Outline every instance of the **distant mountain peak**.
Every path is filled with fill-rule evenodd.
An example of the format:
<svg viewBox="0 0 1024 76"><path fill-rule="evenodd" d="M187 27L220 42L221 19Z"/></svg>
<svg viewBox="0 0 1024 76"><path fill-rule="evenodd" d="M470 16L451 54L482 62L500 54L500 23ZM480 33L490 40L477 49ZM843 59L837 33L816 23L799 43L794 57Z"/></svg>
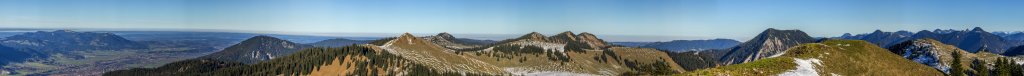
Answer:
<svg viewBox="0 0 1024 76"><path fill-rule="evenodd" d="M583 32L581 33L576 36L580 39L586 40L587 39L597 39L596 35L586 32Z"/></svg>
<svg viewBox="0 0 1024 76"><path fill-rule="evenodd" d="M771 35L783 33L802 33L806 34L805 33L799 30L781 30L773 28L770 28L761 33L761 35Z"/></svg>
<svg viewBox="0 0 1024 76"><path fill-rule="evenodd" d="M975 27L970 31L977 32L983 32L985 31L981 28L979 27Z"/></svg>
<svg viewBox="0 0 1024 76"><path fill-rule="evenodd" d="M574 33L570 31L566 31L564 32L557 34L559 35L574 35Z"/></svg>
<svg viewBox="0 0 1024 76"><path fill-rule="evenodd" d="M246 40L283 40L281 39L265 35L257 35L259 36L255 36L248 39Z"/></svg>
<svg viewBox="0 0 1024 76"><path fill-rule="evenodd" d="M564 36L571 37L576 36L573 32L569 31L565 31L565 32L560 33L555 36Z"/></svg>
<svg viewBox="0 0 1024 76"><path fill-rule="evenodd" d="M67 30L57 30L55 31L53 32L75 32L77 31Z"/></svg>
<svg viewBox="0 0 1024 76"><path fill-rule="evenodd" d="M575 34L570 31L566 31L550 37L548 39L551 41L560 43L565 42L570 42L577 41L578 39Z"/></svg>
<svg viewBox="0 0 1024 76"><path fill-rule="evenodd" d="M882 33L884 32L879 29L877 29L872 33Z"/></svg>
<svg viewBox="0 0 1024 76"><path fill-rule="evenodd" d="M446 32L443 32L438 34L435 36L446 38L454 38L454 36Z"/></svg>
<svg viewBox="0 0 1024 76"><path fill-rule="evenodd" d="M454 35L453 37L453 35L446 32L441 32L443 33L438 33L437 35L433 35L436 37L442 39L449 40L456 39Z"/></svg>
<svg viewBox="0 0 1024 76"><path fill-rule="evenodd" d="M904 30L901 30L897 31L897 33L911 33L911 32Z"/></svg>
<svg viewBox="0 0 1024 76"><path fill-rule="evenodd" d="M844 33L844 34L839 37L847 37L854 36L850 33Z"/></svg>
<svg viewBox="0 0 1024 76"><path fill-rule="evenodd" d="M590 33L584 32L577 35L576 35L577 40L591 44L591 46L596 48L597 47L604 47L610 45L607 42L602 39L599 38L595 35Z"/></svg>
<svg viewBox="0 0 1024 76"><path fill-rule="evenodd" d="M581 32L583 33L578 34L582 36L586 35L595 36L591 33L587 32Z"/></svg>
<svg viewBox="0 0 1024 76"><path fill-rule="evenodd" d="M292 42L282 39L274 37L263 35L258 35L245 40L239 43L256 43L269 42L277 44L278 43L286 45L292 45L297 43Z"/></svg>
<svg viewBox="0 0 1024 76"><path fill-rule="evenodd" d="M918 33L934 33L928 30L920 30L922 31L918 31Z"/></svg>
<svg viewBox="0 0 1024 76"><path fill-rule="evenodd" d="M403 33L400 37L399 35L400 38L409 37L415 37L415 36L409 33Z"/></svg>
<svg viewBox="0 0 1024 76"><path fill-rule="evenodd" d="M518 38L519 39L526 39L541 40L546 40L544 35L537 32L532 32L526 35L524 35Z"/></svg>

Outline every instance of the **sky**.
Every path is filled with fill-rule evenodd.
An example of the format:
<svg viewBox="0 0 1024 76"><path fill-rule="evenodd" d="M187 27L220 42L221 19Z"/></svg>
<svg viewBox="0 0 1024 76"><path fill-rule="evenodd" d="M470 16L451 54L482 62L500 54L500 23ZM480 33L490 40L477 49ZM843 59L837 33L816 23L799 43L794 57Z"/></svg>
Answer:
<svg viewBox="0 0 1024 76"><path fill-rule="evenodd" d="M767 28L788 29L798 29L817 37L829 37L838 36L844 33L868 33L875 30L892 31L902 30L967 29L980 26L988 31L1024 31L1024 1L1018 0L0 0L0 28L51 28L64 29L87 28L119 29L203 29L245 31L255 31L296 34L311 33L433 33L446 32L456 34L509 34L518 35L534 32L553 34L565 31L588 32L603 36L635 36L639 38L622 37L619 41L644 41L645 37L661 37L658 39L677 39L681 40L725 38L746 41Z"/></svg>

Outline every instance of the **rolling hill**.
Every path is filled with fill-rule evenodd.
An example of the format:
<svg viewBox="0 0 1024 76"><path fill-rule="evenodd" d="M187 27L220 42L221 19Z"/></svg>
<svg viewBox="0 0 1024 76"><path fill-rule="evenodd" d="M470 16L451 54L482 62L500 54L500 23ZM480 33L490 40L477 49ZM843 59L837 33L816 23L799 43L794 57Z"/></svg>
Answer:
<svg viewBox="0 0 1024 76"><path fill-rule="evenodd" d="M264 36L255 36L239 43L226 48L221 51L217 52L201 57L199 58L208 58L216 60L236 62L250 64L262 61L273 59L276 57L280 57L292 54L294 52L305 48L312 47L311 45L307 45L294 43L289 41L276 38L268 36Z"/></svg>
<svg viewBox="0 0 1024 76"><path fill-rule="evenodd" d="M53 32L43 31L25 33L4 38L3 40L0 40L0 44L11 47L20 48L28 48L39 51L53 52L72 51L99 50L110 50L133 49L144 49L148 47L143 44L128 40L117 35L110 33L81 32L72 31L68 30L58 30Z"/></svg>
<svg viewBox="0 0 1024 76"><path fill-rule="evenodd" d="M38 54L30 53L33 51L23 49L19 49L0 45L0 65L6 65L11 62L18 62L26 60L33 57ZM5 74L0 74L0 75L4 75Z"/></svg>
<svg viewBox="0 0 1024 76"><path fill-rule="evenodd" d="M1008 49L1008 50L1004 53L1000 55L1011 56L1017 56L1024 55L1024 45L1020 46L1019 46Z"/></svg>

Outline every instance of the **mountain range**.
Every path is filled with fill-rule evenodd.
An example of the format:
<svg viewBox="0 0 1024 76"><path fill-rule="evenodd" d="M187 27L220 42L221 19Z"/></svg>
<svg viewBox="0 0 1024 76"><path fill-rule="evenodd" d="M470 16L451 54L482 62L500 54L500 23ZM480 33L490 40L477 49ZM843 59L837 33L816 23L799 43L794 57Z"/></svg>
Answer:
<svg viewBox="0 0 1024 76"><path fill-rule="evenodd" d="M1007 40L1016 41L1024 41L1024 32L992 32L992 34L999 36L1000 36L1005 39Z"/></svg>
<svg viewBox="0 0 1024 76"><path fill-rule="evenodd" d="M219 68L211 72L195 71L178 71L169 75L218 75L222 74L235 75L278 75L285 74L290 75L294 74L301 75L450 75L454 74L461 75L595 75L670 74L684 71L672 59L666 52L647 48L616 47L608 46L606 42L589 33L581 33L575 36L571 31L546 38L538 33L527 34L520 38L506 40L480 47L487 47L486 49L463 51L444 47L458 45L438 45L450 42L434 41L426 39L432 37L418 37L407 34L392 38L388 38L370 42L370 44L346 46L341 48L308 48L291 55L271 59L266 61L248 65ZM138 69L110 72L105 75L125 75L155 73L167 74L167 71ZM167 68L183 65L166 65L154 69ZM306 65L296 66L285 66L285 65L309 64L317 66ZM273 68L295 68L290 70ZM269 72L274 70L286 72ZM369 71L375 68L380 71ZM245 44L248 40L240 44Z"/></svg>
<svg viewBox="0 0 1024 76"><path fill-rule="evenodd" d="M979 27L977 27L970 30L941 30L937 29L933 31L924 30L920 31L908 36L909 32L903 31L892 33L894 32L886 32L876 31L870 34L864 34L853 36L844 35L844 36L839 38L848 39L865 40L879 45L883 47L888 47L901 42L927 38L930 39L934 39L943 43L948 44L954 45L959 48L973 53L982 50L988 50L993 53L1003 53L1008 49L1015 46L1020 45L1021 42L1012 40L1007 40L1002 37L996 35L988 32Z"/></svg>
<svg viewBox="0 0 1024 76"><path fill-rule="evenodd" d="M725 49L736 46L736 45L740 44L740 42L735 40L729 39L713 39L709 40L675 40L667 42L656 42L643 45L637 47L646 48L653 48L672 51L675 52L695 51L699 51L713 49Z"/></svg>
<svg viewBox="0 0 1024 76"><path fill-rule="evenodd" d="M880 30L875 30L874 32L867 34L852 35L848 33L847 33L842 36L840 36L840 38L845 39L850 39L863 40L876 44L880 45L882 47L890 46L893 44L901 42L903 41L899 41L909 37L913 35L913 33L911 32L906 31L888 32L884 32Z"/></svg>
<svg viewBox="0 0 1024 76"><path fill-rule="evenodd" d="M721 41L737 43L729 48L679 52L664 49L637 47L616 46L590 33L575 33L567 31L549 36L533 32L515 38L498 41L478 40L459 38L447 33L419 37L407 33L394 37L370 41L359 41L343 39L327 40L308 45L295 43L268 36L256 36L207 56L175 62L155 68L140 68L108 72L103 75L110 76L131 76L160 74L155 76L208 75L251 75L255 76L278 75L360 75L383 75L387 76L410 75L442 76L461 75L560 75L564 76L587 75L698 75L785 75L889 75L928 76L952 74L948 68L952 62L967 63L975 63L969 59L976 59L981 62L998 63L998 67L1006 67L1007 57L991 52L987 49L980 49L976 52L961 50L953 45L946 45L940 40L931 37L944 38L948 36L956 38L988 39L986 35L966 35L970 34L984 34L983 30L978 30L974 33L951 30L937 30L931 33L889 32L876 31L870 34L854 35L847 34L842 37L816 39L799 30L781 30L769 28L750 40L742 43L732 40ZM987 40L949 39L953 42L968 43ZM963 53L961 58L948 57L952 52ZM974 68L973 65L956 65L960 68ZM670 42L648 44L651 45L670 45ZM888 44L893 46L885 48L877 44ZM997 65L980 65L986 67L997 67ZM324 45L326 44L345 44L343 45ZM678 47L664 46L671 49ZM965 35L957 37L960 33ZM702 43L712 44L717 42Z"/></svg>

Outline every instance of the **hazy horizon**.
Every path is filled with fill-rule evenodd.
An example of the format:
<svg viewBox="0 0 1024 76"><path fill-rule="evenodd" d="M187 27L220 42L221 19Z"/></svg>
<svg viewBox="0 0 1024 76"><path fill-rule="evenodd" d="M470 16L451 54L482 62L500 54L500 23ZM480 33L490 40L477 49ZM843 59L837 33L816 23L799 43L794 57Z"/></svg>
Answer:
<svg viewBox="0 0 1024 76"><path fill-rule="evenodd" d="M516 36L532 32L538 32L548 35L566 31L594 33L612 41L631 41L700 40L722 38L746 41L767 28L786 29L799 29L815 37L834 37L847 33L858 34L871 32L875 30L891 31L906 30L914 32L918 30L947 29L962 30L980 26L988 31L1024 31L1016 28L1024 28L1024 10L1020 10L1022 1L968 1L946 0L922 1L861 0L853 1L785 0L774 1L705 0L633 0L629 1L611 0L516 0L508 1L454 0L429 1L413 0L323 0L287 1L260 0L256 1L240 0L0 0L0 10L10 10L0 12L0 28L84 29L150 30L154 29L231 32L308 35L335 36L351 33L375 33L380 34L415 33L419 35L429 35L444 32L456 34L491 34Z"/></svg>

